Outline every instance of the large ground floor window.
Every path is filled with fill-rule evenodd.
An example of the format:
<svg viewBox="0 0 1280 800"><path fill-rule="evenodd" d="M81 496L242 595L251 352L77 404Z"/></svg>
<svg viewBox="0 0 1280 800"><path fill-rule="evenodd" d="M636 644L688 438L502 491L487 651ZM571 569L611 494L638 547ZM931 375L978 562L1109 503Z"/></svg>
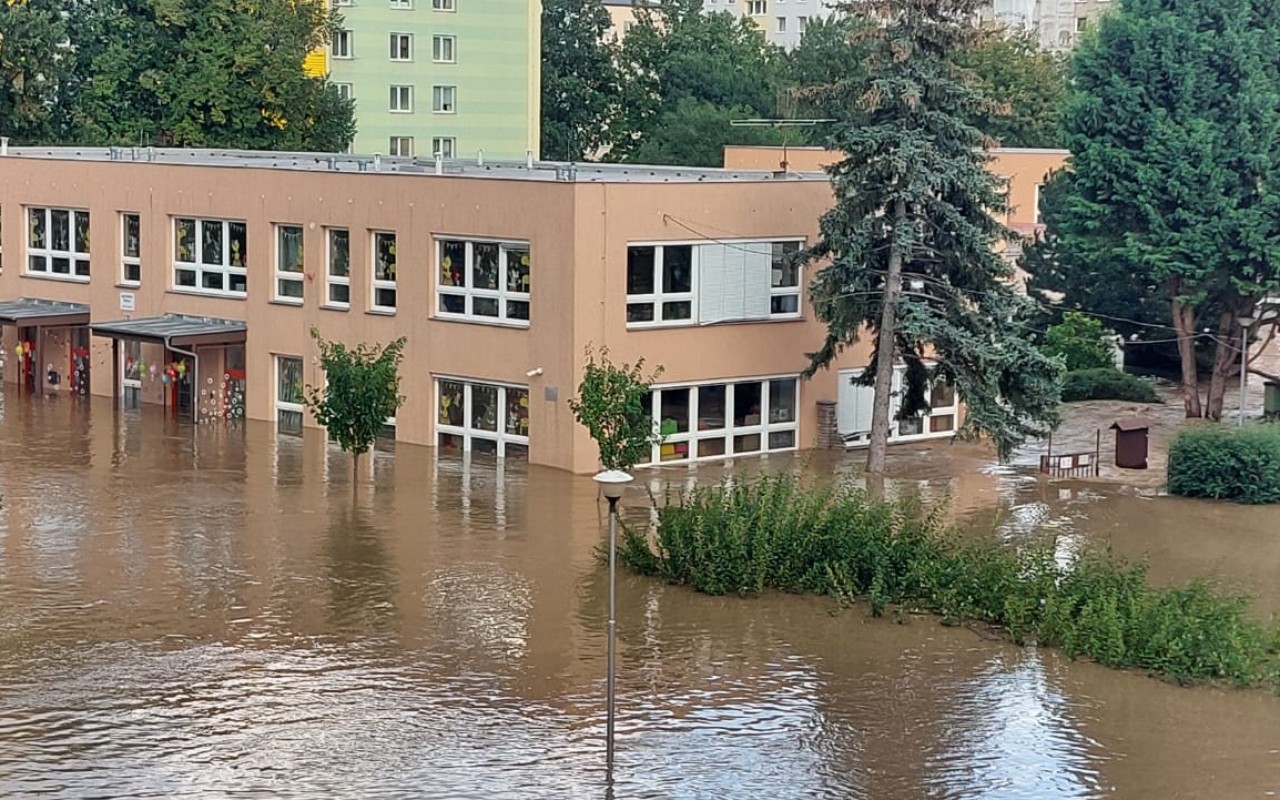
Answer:
<svg viewBox="0 0 1280 800"><path fill-rule="evenodd" d="M895 368L892 385L890 441L894 442L951 436L955 434L959 421L959 401L954 386L944 378L935 379L926 398L930 407L925 412L906 419L898 419L899 403L905 384L905 366L900 365ZM869 444L874 391L872 387L854 383L863 370L844 370L839 373L837 419L839 432L850 447Z"/></svg>
<svg viewBox="0 0 1280 800"><path fill-rule="evenodd" d="M302 359L297 357L283 356L276 356L276 368L277 388L275 402L277 429L279 433L298 435L302 434L303 416L303 394Z"/></svg>
<svg viewBox="0 0 1280 800"><path fill-rule="evenodd" d="M122 362L122 388L123 404L125 408L137 408L141 405L142 383L142 376L145 365L142 354L142 343L135 340L122 340L120 349Z"/></svg>
<svg viewBox="0 0 1280 800"><path fill-rule="evenodd" d="M653 450L652 463L665 463L735 456L796 449L798 442L797 416L798 396L798 377L785 377L683 386L656 387L651 394L653 416L664 438Z"/></svg>
<svg viewBox="0 0 1280 800"><path fill-rule="evenodd" d="M529 436L529 395L527 387L473 382L450 378L440 378L437 382L437 445L443 451L491 454L501 458L527 459Z"/></svg>

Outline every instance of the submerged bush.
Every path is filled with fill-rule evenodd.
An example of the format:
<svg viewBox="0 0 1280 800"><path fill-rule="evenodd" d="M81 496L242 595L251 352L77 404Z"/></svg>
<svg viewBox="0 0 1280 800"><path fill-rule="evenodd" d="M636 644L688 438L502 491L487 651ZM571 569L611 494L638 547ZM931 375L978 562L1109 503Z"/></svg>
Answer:
<svg viewBox="0 0 1280 800"><path fill-rule="evenodd" d="M1015 549L990 542L964 542L952 536L937 508L913 499L878 501L851 487L819 485L779 474L748 483L731 479L718 486L696 488L659 507L656 538L628 527L620 556L633 569L710 594L755 594L767 589L828 594L843 600L864 599L877 617L891 604L939 613L947 623L978 621L1001 627L1013 641L1060 647L1069 657L1087 657L1109 666L1139 668L1181 683L1224 679L1240 685L1280 684L1275 631L1247 617L1247 598L1221 593L1202 581L1168 589L1148 586L1145 565L1128 562L1107 552L1087 552L1064 566L1055 559L1051 543Z"/></svg>
<svg viewBox="0 0 1280 800"><path fill-rule="evenodd" d="M1063 384L1061 398L1063 402L1073 402L1089 400L1118 400L1147 403L1156 403L1161 402L1151 382L1111 367L1103 368L1079 370L1066 373Z"/></svg>
<svg viewBox="0 0 1280 800"><path fill-rule="evenodd" d="M1215 425L1182 430L1170 445L1168 467L1168 488L1170 493L1188 497L1228 499L1247 504L1280 503L1280 425L1258 425L1236 428Z"/></svg>

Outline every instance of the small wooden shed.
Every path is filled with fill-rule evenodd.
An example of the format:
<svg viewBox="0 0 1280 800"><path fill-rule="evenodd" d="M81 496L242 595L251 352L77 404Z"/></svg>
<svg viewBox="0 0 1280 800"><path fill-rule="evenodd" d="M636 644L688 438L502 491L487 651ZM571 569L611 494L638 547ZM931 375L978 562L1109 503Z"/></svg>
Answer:
<svg viewBox="0 0 1280 800"><path fill-rule="evenodd" d="M1126 416L1116 420L1110 428L1116 431L1116 445L1115 466L1126 469L1148 469L1149 431L1152 424L1150 420L1141 416Z"/></svg>

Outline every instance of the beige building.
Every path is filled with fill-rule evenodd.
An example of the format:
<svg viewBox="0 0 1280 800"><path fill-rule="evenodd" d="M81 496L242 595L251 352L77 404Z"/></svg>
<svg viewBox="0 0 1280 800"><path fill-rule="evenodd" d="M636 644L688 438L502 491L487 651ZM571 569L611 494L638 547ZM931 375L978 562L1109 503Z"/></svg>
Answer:
<svg viewBox="0 0 1280 800"><path fill-rule="evenodd" d="M824 332L803 297L808 276L784 257L810 241L831 197L825 175L749 168L705 169L443 161L240 152L17 148L0 157L0 313L6 381L39 396L84 393L119 397L122 405L162 404L178 418L219 425L241 418L275 421L283 434L316 425L301 405L302 388L324 383L309 330L352 344L408 337L402 373L404 404L386 430L398 441L585 472L596 467L596 448L568 410L588 346L608 346L617 361L645 360L664 369L650 401L667 439L651 453L656 464L804 449L819 443L861 443L869 426L869 398L844 380L868 363L866 344L851 348L834 368L805 381L799 376ZM955 393L940 385L930 415L894 424L898 441L949 436L959 420Z"/></svg>

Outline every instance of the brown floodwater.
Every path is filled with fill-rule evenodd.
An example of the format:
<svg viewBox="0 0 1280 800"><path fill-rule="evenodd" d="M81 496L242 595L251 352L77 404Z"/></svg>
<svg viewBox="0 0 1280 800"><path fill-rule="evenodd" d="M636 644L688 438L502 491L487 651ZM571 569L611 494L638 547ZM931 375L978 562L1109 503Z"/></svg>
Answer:
<svg viewBox="0 0 1280 800"><path fill-rule="evenodd" d="M0 426L0 798L604 798L604 637L606 574L592 553L603 537L603 508L589 479L543 469L437 459L433 450L402 445L370 460L354 491L349 460L316 438L277 438L269 425L191 428L150 412L115 412L107 401L35 400L7 395ZM805 597L710 598L623 572L619 584L619 729L616 798L1262 798L1280 792L1280 699L1263 692L1183 688L915 619L903 625ZM1017 468L993 468L976 449L935 445L895 451L892 466L912 484L952 495L957 519L1015 538L1048 528L1068 547L1103 539L1124 552L1150 556L1157 581L1212 573L1260 595L1260 613L1279 609L1280 523L1276 511L1180 501L1107 485L1045 484ZM653 484L717 476L721 468L646 473ZM824 456L803 460L808 469L840 471L852 463ZM747 465L792 468L792 458Z"/></svg>

